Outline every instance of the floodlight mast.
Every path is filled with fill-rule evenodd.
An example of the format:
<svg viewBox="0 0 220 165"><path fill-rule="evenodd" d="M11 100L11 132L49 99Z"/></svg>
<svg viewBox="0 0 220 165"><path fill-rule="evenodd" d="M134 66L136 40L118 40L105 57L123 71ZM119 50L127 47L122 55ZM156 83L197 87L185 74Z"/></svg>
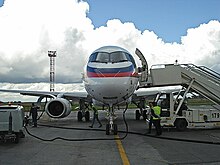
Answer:
<svg viewBox="0 0 220 165"><path fill-rule="evenodd" d="M54 87L55 73L55 58L57 54L56 51L48 51L48 55L50 58L50 91L54 91Z"/></svg>

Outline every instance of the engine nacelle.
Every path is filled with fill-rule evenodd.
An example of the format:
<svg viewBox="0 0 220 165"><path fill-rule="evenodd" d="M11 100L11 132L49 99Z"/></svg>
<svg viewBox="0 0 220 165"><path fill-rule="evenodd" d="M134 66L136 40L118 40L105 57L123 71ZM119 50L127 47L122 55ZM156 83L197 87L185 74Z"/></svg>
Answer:
<svg viewBox="0 0 220 165"><path fill-rule="evenodd" d="M71 103L67 100L63 98L55 98L57 99L52 99L51 101L47 103L45 109L48 115L53 118L63 118L69 115L71 111Z"/></svg>

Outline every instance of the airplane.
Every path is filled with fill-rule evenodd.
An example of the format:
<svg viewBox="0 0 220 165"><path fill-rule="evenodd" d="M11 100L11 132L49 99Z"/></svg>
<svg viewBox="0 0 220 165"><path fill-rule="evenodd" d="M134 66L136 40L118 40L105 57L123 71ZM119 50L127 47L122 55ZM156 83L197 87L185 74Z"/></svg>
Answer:
<svg viewBox="0 0 220 165"><path fill-rule="evenodd" d="M126 49L116 46L103 46L103 47L96 49L89 57L88 63L85 67L82 79L85 87L85 91L75 92L40 91L14 90L0 89L1 92L8 92L19 93L23 95L35 96L39 97L37 101L39 103L45 98L51 98L47 104L46 102L45 110L48 115L53 118L61 118L65 117L69 115L71 111L71 106L70 99L79 99L80 109L85 109L85 106L91 104L108 107L108 117L109 121L106 125L106 134L108 135L111 133L117 134L118 131L117 126L114 122L114 113L117 106L122 105L126 105L131 103L134 92L136 96L138 96L137 92L139 87L143 87L144 82L147 82L148 73L148 69L147 62L140 50L136 49L135 53L141 61L142 67L137 67L133 56ZM78 114L78 120L82 120L82 116L89 120L89 112L79 111Z"/></svg>

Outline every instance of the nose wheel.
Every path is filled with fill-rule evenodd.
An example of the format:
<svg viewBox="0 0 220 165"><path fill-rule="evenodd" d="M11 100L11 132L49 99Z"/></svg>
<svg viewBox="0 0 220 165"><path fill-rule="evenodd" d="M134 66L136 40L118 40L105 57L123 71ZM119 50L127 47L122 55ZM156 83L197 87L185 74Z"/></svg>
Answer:
<svg viewBox="0 0 220 165"><path fill-rule="evenodd" d="M106 124L106 135L108 135L112 132L115 136L116 134L117 136L118 130L117 124Z"/></svg>

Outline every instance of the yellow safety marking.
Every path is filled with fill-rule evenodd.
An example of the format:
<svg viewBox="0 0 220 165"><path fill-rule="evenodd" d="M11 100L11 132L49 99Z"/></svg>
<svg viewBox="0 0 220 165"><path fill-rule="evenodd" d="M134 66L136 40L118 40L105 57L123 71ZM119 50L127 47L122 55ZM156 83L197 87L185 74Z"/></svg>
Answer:
<svg viewBox="0 0 220 165"><path fill-rule="evenodd" d="M128 159L125 151L121 142L121 140L115 140L117 144L120 155L123 163L123 165L130 165L130 163ZM117 135L115 135L115 138L119 138L119 136Z"/></svg>

